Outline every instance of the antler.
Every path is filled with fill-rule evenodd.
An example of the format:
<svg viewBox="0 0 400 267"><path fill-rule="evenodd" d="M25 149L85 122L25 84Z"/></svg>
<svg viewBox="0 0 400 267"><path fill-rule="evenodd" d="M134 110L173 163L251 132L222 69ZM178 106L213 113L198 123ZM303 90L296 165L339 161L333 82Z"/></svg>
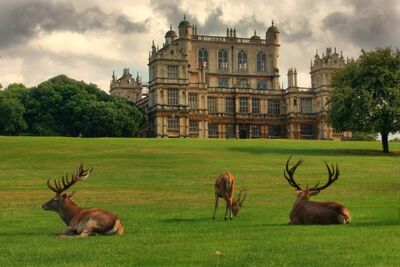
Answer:
<svg viewBox="0 0 400 267"><path fill-rule="evenodd" d="M247 189L242 189L239 193L237 202L241 205L240 206L242 205L247 196ZM245 193L242 199L241 200L241 196L242 192L246 192Z"/></svg>
<svg viewBox="0 0 400 267"><path fill-rule="evenodd" d="M325 160L324 162L328 170L328 180L326 184L322 186L318 187L317 187L319 184L319 182L312 188L309 190L320 190L318 191L325 189L338 179L340 173L339 170L337 162L336 165L336 169L335 166L332 164L331 163L332 170L329 166Z"/></svg>
<svg viewBox="0 0 400 267"><path fill-rule="evenodd" d="M75 172L76 173L71 176L71 180L70 181L67 172L66 175L62 177L62 179L58 181L56 179L52 179L54 184L50 184L51 177L47 182L47 186L54 192L59 194L63 192L69 188L74 184L79 181L83 181L83 180L87 179L93 170L93 168L84 170L82 162L77 168Z"/></svg>
<svg viewBox="0 0 400 267"><path fill-rule="evenodd" d="M296 183L296 182L294 179L293 175L299 165L300 166L303 162L303 160L299 160L293 167L289 169L289 164L291 157L292 159L292 154L287 161L286 163L286 167L284 171L284 176L288 183L297 190L303 190L300 188L300 184Z"/></svg>

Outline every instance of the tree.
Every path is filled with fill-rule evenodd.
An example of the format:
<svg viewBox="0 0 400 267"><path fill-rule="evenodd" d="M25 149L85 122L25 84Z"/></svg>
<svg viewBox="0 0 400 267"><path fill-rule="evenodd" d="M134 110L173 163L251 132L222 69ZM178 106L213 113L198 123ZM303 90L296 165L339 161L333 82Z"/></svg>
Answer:
<svg viewBox="0 0 400 267"><path fill-rule="evenodd" d="M344 130L357 131L369 133L381 133L382 147L385 153L389 153L388 137L389 133L400 131L400 50L394 51L390 48L378 48L369 52L362 50L362 54L358 59L347 64L345 68L335 73L332 78L332 84L333 91L330 98L330 107L328 113L328 118L332 126L339 130Z"/></svg>
<svg viewBox="0 0 400 267"><path fill-rule="evenodd" d="M13 84L0 93L0 134L15 135L19 134L42 135L82 136L89 137L112 136L123 136L128 137L135 136L144 118L143 113L132 103L122 98L111 96L106 93L93 84L89 84L71 79L64 75L59 75L32 88L28 89L23 84Z"/></svg>
<svg viewBox="0 0 400 267"><path fill-rule="evenodd" d="M18 135L22 133L27 127L26 123L23 117L25 111L24 107L18 99L7 96L3 91L0 95L0 134L7 135Z"/></svg>
<svg viewBox="0 0 400 267"><path fill-rule="evenodd" d="M7 135L18 135L23 134L27 127L26 120L25 122L24 117L25 109L22 100L27 93L28 89L22 84L18 83L13 83L4 89L4 91L0 91L0 134Z"/></svg>

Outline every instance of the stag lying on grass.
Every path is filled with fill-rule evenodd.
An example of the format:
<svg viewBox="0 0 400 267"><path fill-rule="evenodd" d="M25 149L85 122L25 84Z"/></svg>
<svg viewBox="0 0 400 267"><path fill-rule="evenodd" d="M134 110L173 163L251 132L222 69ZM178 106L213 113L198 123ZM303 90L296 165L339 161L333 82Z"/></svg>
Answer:
<svg viewBox="0 0 400 267"><path fill-rule="evenodd" d="M234 177L231 173L227 172L228 173L221 174L216 178L215 185L215 207L214 212L213 219L215 219L216 211L218 206L218 202L219 198L223 198L226 203L225 220L227 220L227 214L229 209L229 215L231 220L238 214L239 210L242 206L245 199L246 199L247 193L245 192L244 196L241 198L242 191L246 191L245 189L240 191L239 195L237 200L234 199L235 187L235 182Z"/></svg>
<svg viewBox="0 0 400 267"><path fill-rule="evenodd" d="M79 181L82 181L88 178L93 169L85 170L82 164L76 169L75 175L74 173L69 180L68 174L59 181L54 180L54 185L50 184L50 178L47 183L48 187L57 194L41 207L45 210L51 210L58 213L67 226L67 229L60 234L61 237L70 236L76 236L85 237L90 235L99 234L111 235L113 234L122 235L124 230L120 220L117 216L110 212L102 209L94 208L82 208L69 199L74 194L63 192Z"/></svg>
<svg viewBox="0 0 400 267"><path fill-rule="evenodd" d="M293 167L289 169L289 162L291 158L290 156L286 164L286 168L284 172L284 176L288 183L297 190L298 190L297 197L290 214L290 220L292 224L303 224L307 225L312 224L345 224L351 222L351 216L349 210L344 206L335 202L325 202L309 201L310 197L318 194L322 190L327 188L339 178L339 169L337 163L335 167L332 163L331 167L324 161L328 171L328 180L326 184L318 187L319 181L314 187L310 188L302 189L299 184L295 181L293 176L298 166L302 164L303 160L299 160Z"/></svg>

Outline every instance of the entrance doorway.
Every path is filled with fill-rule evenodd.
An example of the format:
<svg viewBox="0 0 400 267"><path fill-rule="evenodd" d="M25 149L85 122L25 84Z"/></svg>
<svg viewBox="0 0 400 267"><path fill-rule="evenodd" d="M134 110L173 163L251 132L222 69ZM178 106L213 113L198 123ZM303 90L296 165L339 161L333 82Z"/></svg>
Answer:
<svg viewBox="0 0 400 267"><path fill-rule="evenodd" d="M239 124L239 138L241 139L245 139L249 138L249 125L247 124Z"/></svg>

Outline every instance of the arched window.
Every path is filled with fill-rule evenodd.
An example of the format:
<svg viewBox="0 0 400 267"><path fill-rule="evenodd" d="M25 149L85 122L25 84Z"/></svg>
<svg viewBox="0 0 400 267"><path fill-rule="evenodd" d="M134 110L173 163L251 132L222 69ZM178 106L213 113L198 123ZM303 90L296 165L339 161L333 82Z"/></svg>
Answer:
<svg viewBox="0 0 400 267"><path fill-rule="evenodd" d="M238 54L238 70L242 71L247 70L247 54L244 50L240 50Z"/></svg>
<svg viewBox="0 0 400 267"><path fill-rule="evenodd" d="M228 52L224 49L222 49L218 51L218 69L224 70L228 69Z"/></svg>
<svg viewBox="0 0 400 267"><path fill-rule="evenodd" d="M257 55L257 71L264 72L266 71L266 54L263 52L259 52Z"/></svg>
<svg viewBox="0 0 400 267"><path fill-rule="evenodd" d="M203 66L205 68L209 67L208 66L208 53L207 49L203 48L201 48L198 52L198 63L199 67Z"/></svg>

